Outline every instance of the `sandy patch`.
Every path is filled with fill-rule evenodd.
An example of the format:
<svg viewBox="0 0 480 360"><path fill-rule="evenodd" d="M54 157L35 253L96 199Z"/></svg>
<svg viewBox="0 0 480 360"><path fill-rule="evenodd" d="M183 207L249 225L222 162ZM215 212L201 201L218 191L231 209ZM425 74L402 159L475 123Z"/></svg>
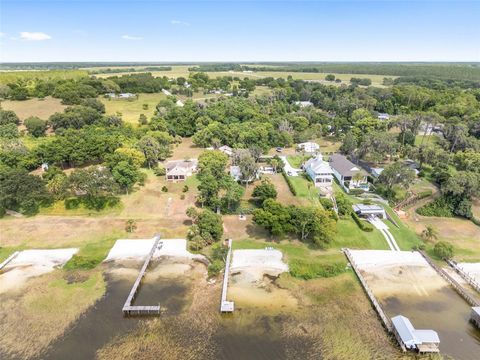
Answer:
<svg viewBox="0 0 480 360"><path fill-rule="evenodd" d="M67 249L41 250L28 250L22 251L2 269L0 279L0 293L2 293L21 288L29 278L42 275L52 271L57 267L63 266L78 250L77 248L71 248Z"/></svg>
<svg viewBox="0 0 480 360"><path fill-rule="evenodd" d="M398 251L370 250L361 251L360 250L350 251L357 266L375 295L381 298L402 294L410 294L418 296L428 296L434 291L448 285L435 271L418 252Z"/></svg>
<svg viewBox="0 0 480 360"><path fill-rule="evenodd" d="M108 255L105 261L133 259L143 259L148 255L156 239L152 238L153 239L123 239L117 240ZM154 258L165 257L163 256L204 260L205 256L190 253L187 249L187 241L184 239L166 239L160 241L159 247L154 254Z"/></svg>
<svg viewBox="0 0 480 360"><path fill-rule="evenodd" d="M271 250L265 250L250 249L246 250L233 250L233 258L231 266L231 271L232 273L241 271L250 274L253 278L260 279L266 274L273 276L278 276L280 273L288 271L288 265L282 261L283 255L281 251L273 249Z"/></svg>
<svg viewBox="0 0 480 360"><path fill-rule="evenodd" d="M457 265L468 275L472 278L475 279L480 285L480 263L478 262L476 263L458 263Z"/></svg>

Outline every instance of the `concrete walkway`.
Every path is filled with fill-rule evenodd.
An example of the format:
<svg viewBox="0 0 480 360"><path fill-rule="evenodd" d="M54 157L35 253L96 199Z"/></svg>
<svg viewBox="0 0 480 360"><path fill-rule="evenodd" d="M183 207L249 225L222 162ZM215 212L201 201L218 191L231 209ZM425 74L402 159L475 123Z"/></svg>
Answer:
<svg viewBox="0 0 480 360"><path fill-rule="evenodd" d="M367 219L372 225L380 231L385 238L387 242L387 243L392 251L400 251L400 249L393 236L390 232L388 226L382 221L379 218L375 217L371 217Z"/></svg>
<svg viewBox="0 0 480 360"><path fill-rule="evenodd" d="M292 167L288 161L286 156L279 156L282 161L283 161L284 165L284 169L287 174L287 175L292 176L299 176L299 175L302 171L303 170Z"/></svg>

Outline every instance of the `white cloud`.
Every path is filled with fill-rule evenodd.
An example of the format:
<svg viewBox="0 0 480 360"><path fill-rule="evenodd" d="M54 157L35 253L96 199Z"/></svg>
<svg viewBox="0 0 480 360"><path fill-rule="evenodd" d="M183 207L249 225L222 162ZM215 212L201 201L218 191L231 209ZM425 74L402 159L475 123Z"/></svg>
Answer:
<svg viewBox="0 0 480 360"><path fill-rule="evenodd" d="M31 41L40 41L47 40L51 39L51 36L45 33L41 32L20 32L20 37L22 40Z"/></svg>
<svg viewBox="0 0 480 360"><path fill-rule="evenodd" d="M141 40L144 38L142 37L127 35L122 35L122 39L129 40Z"/></svg>
<svg viewBox="0 0 480 360"><path fill-rule="evenodd" d="M4 32L0 32L0 38L4 38L6 35Z"/></svg>
<svg viewBox="0 0 480 360"><path fill-rule="evenodd" d="M189 26L190 24L188 22L177 20L172 20L169 22L173 25L185 26Z"/></svg>

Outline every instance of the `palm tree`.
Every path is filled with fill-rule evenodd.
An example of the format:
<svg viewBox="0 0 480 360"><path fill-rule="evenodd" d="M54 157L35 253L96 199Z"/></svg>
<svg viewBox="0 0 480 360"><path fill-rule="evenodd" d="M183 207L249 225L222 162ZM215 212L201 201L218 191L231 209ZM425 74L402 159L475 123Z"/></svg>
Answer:
<svg viewBox="0 0 480 360"><path fill-rule="evenodd" d="M422 232L422 237L427 241L431 241L438 238L438 236L437 232L431 225L427 225L425 229Z"/></svg>
<svg viewBox="0 0 480 360"><path fill-rule="evenodd" d="M130 233L134 232L137 228L136 221L133 219L129 219L126 221L126 225L125 230L129 233Z"/></svg>

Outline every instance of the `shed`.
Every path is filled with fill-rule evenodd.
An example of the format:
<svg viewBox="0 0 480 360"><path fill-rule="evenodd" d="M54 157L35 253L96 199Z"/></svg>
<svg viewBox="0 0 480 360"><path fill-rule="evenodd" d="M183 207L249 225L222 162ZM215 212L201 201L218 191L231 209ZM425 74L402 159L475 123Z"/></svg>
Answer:
<svg viewBox="0 0 480 360"><path fill-rule="evenodd" d="M354 204L352 207L354 212L358 215L364 217L371 217L369 216L381 217L382 219L386 219L386 213L383 207L376 205L375 205Z"/></svg>
<svg viewBox="0 0 480 360"><path fill-rule="evenodd" d="M317 143L313 142L306 142L302 143L299 143L296 148L307 153L315 153L319 151L320 147Z"/></svg>
<svg viewBox="0 0 480 360"><path fill-rule="evenodd" d="M423 353L428 352L439 352L439 346L440 340L437 332L433 330L416 330L413 326L409 319L401 315L392 318L393 331L398 341L404 345L407 349L416 350Z"/></svg>

